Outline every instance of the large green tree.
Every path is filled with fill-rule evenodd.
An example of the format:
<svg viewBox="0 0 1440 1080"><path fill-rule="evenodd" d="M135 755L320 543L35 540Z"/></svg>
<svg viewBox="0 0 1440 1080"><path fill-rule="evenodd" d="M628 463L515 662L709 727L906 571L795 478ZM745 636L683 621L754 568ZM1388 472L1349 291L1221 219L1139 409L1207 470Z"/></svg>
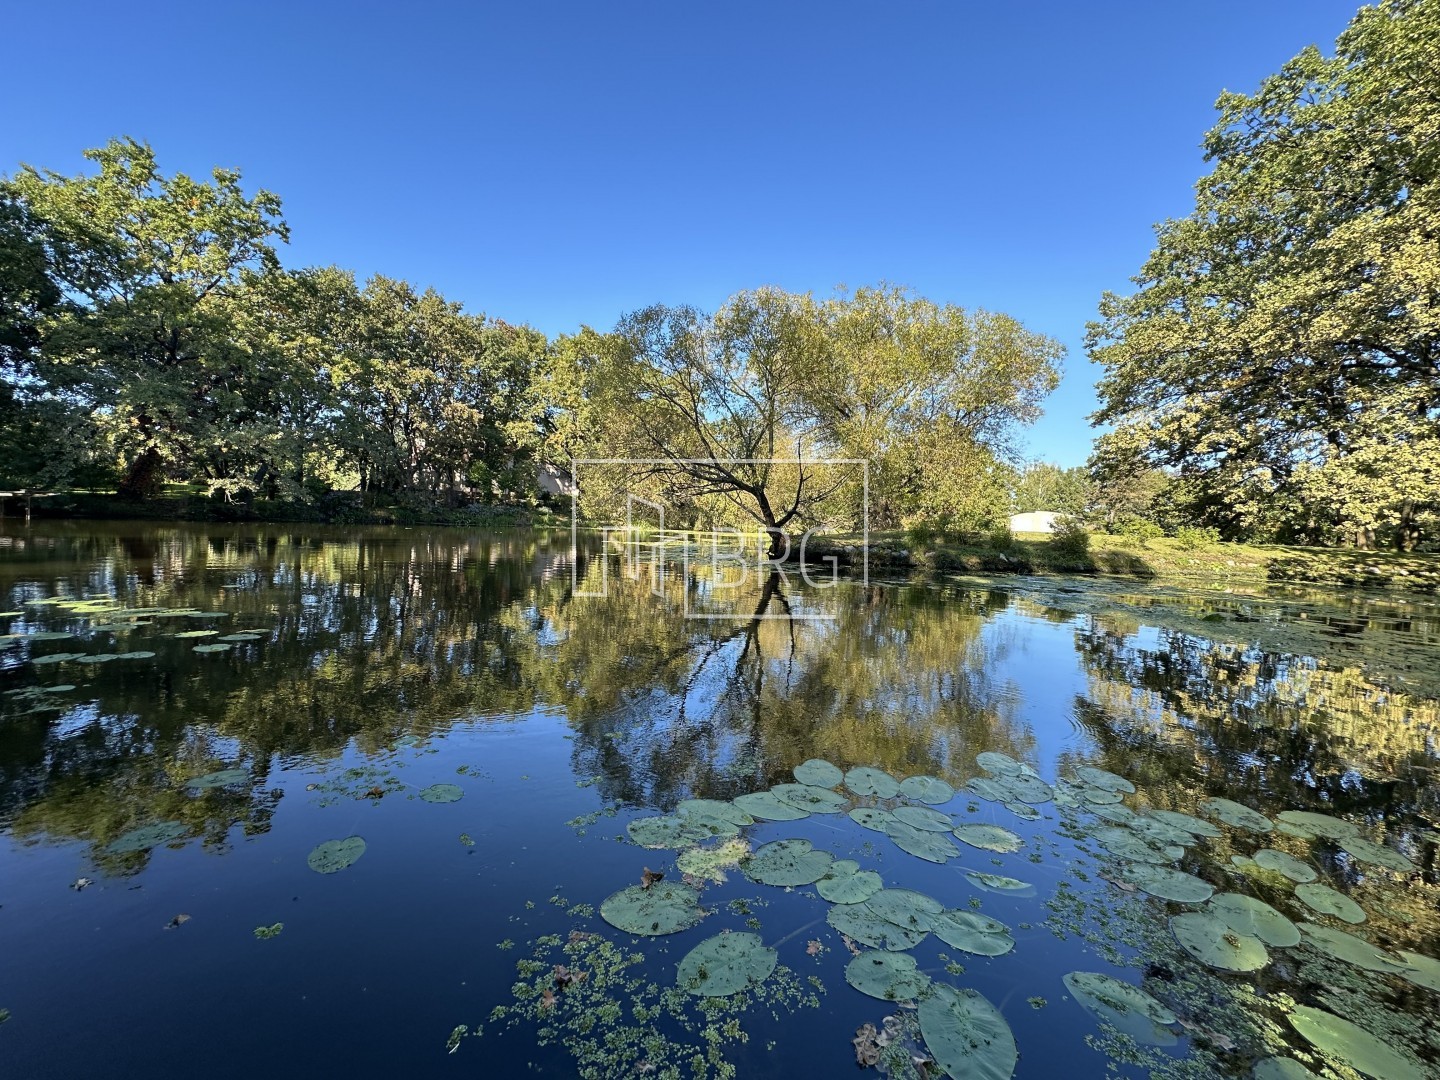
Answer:
<svg viewBox="0 0 1440 1080"><path fill-rule="evenodd" d="M1159 226L1157 244L1129 297L1106 295L1088 341L1091 356L1105 367L1096 420L1118 426L1110 448L1177 471L1200 513L1234 533L1266 531L1318 540L1347 536L1366 544L1382 529L1407 548L1415 543L1425 515L1440 507L1440 30L1440 4L1433 0L1391 0L1360 12L1328 57L1308 47L1252 94L1225 93L1218 102L1220 118L1204 142L1213 170L1199 183L1194 213Z"/></svg>

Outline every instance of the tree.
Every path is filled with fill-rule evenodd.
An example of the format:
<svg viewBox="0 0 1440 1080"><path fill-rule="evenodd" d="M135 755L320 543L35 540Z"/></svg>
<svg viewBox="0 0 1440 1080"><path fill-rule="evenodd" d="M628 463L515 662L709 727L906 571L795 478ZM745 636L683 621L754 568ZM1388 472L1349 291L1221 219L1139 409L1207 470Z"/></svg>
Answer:
<svg viewBox="0 0 1440 1080"><path fill-rule="evenodd" d="M1440 5L1433 0L1388 0L1361 11L1339 39L1333 58L1307 48L1251 95L1224 93L1205 146L1214 170L1198 184L1195 212L1158 228L1158 242L1128 297L1106 296L1088 338L1089 354L1106 368L1096 421L1111 423L1139 444L1149 464L1174 468L1215 522L1233 533L1260 531L1270 505L1288 507L1275 533L1329 538L1344 533L1363 543L1382 522L1402 546L1413 545L1422 516L1440 506L1436 427L1440 420L1440 150Z"/></svg>
<svg viewBox="0 0 1440 1080"><path fill-rule="evenodd" d="M1015 478L1012 494L1012 508L1018 512L1041 511L1054 511L1073 516L1084 516L1091 508L1092 497L1089 479L1085 467L1075 467L1066 469L1052 463L1035 462L1020 471Z"/></svg>
<svg viewBox="0 0 1440 1080"><path fill-rule="evenodd" d="M154 493L168 465L186 463L224 444L225 414L236 407L247 378L246 351L235 343L226 299L246 272L267 273L278 267L272 243L288 237L278 198L265 190L246 197L237 171L216 168L207 184L183 174L161 175L151 147L126 138L84 155L99 166L98 174L70 177L25 166L7 185L9 192L42 227L56 281L74 301L44 321L41 372L53 390L70 394L96 412L125 462L121 492L137 497Z"/></svg>

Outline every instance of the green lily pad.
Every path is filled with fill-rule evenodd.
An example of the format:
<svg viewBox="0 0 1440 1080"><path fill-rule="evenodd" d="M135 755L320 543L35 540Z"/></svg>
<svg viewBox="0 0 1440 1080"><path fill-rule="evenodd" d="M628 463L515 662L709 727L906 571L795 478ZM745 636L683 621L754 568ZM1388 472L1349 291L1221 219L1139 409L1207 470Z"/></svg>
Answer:
<svg viewBox="0 0 1440 1080"><path fill-rule="evenodd" d="M1137 862L1128 865L1123 872L1124 879L1152 896L1176 902L1196 904L1204 902L1214 896L1214 887L1202 879L1176 869L1151 863Z"/></svg>
<svg viewBox="0 0 1440 1080"><path fill-rule="evenodd" d="M1019 835L1001 826L981 823L966 823L955 828L952 833L956 838L973 847L999 853L1008 853L1020 850L1023 845L1023 840Z"/></svg>
<svg viewBox="0 0 1440 1080"><path fill-rule="evenodd" d="M186 616L190 618L205 619L228 617L231 613L222 611L186 611Z"/></svg>
<svg viewBox="0 0 1440 1080"><path fill-rule="evenodd" d="M834 860L829 852L814 849L811 841L797 838L774 841L761 846L742 865L743 871L748 878L759 883L785 887L813 884L826 874Z"/></svg>
<svg viewBox="0 0 1440 1080"><path fill-rule="evenodd" d="M210 629L204 630L193 630L179 632L169 635L178 639L189 639L200 638L218 635L219 631Z"/></svg>
<svg viewBox="0 0 1440 1080"><path fill-rule="evenodd" d="M929 976L917 970L917 963L914 957L904 952L870 951L853 957L846 968L845 979L849 985L863 993L883 1001L909 1001L920 997L932 983Z"/></svg>
<svg viewBox="0 0 1440 1080"><path fill-rule="evenodd" d="M1042 779L1027 772L1022 772L1017 774L1004 777L996 781L1005 795L1001 802L1019 802L1029 804L1042 804L1050 801L1054 798L1055 790Z"/></svg>
<svg viewBox="0 0 1440 1080"><path fill-rule="evenodd" d="M220 636L217 640L223 642L241 643L244 642L253 642L263 640L265 635L245 633L237 633L233 634Z"/></svg>
<svg viewBox="0 0 1440 1080"><path fill-rule="evenodd" d="M1036 888L1030 883L1006 876L979 872L967 872L966 877L973 885L984 890L1014 895L1032 895Z"/></svg>
<svg viewBox="0 0 1440 1080"><path fill-rule="evenodd" d="M34 642L63 640L71 638L76 635L68 631L36 631L20 636Z"/></svg>
<svg viewBox="0 0 1440 1080"><path fill-rule="evenodd" d="M1269 954L1264 944L1258 938L1234 932L1222 919L1204 912L1188 912L1173 916L1169 921L1170 928L1176 940L1187 952L1206 965L1228 971L1255 971L1269 963Z"/></svg>
<svg viewBox="0 0 1440 1080"><path fill-rule="evenodd" d="M1362 864L1381 867L1391 871L1407 873L1414 872L1417 868L1407 857L1391 848L1359 837L1341 837L1335 841L1341 848Z"/></svg>
<svg viewBox="0 0 1440 1080"><path fill-rule="evenodd" d="M755 823L754 817L733 803L714 799L688 799L680 802L676 808L676 813L682 817L703 823L718 823L728 826L738 827L751 825ZM727 829L718 829L716 834L730 831Z"/></svg>
<svg viewBox="0 0 1440 1080"><path fill-rule="evenodd" d="M973 990L956 988L943 984L935 984L932 994L921 1000L918 1013L921 1032L928 1049L938 1065L953 1077L969 1080L1008 1080L1013 1074L1019 1058L1012 1032L1001 1013L985 998Z"/></svg>
<svg viewBox="0 0 1440 1080"><path fill-rule="evenodd" d="M978 798L994 802L1018 801L1011 790L1003 784L1002 780L983 777L974 777L967 782L966 789Z"/></svg>
<svg viewBox="0 0 1440 1080"><path fill-rule="evenodd" d="M680 848L707 838L711 834L696 823L676 815L663 815L636 819L627 824L627 832L632 841L643 847L655 849L666 848Z"/></svg>
<svg viewBox="0 0 1440 1080"><path fill-rule="evenodd" d="M1343 837L1355 837L1359 835L1362 827L1354 823L1326 814L1308 811L1286 810L1279 813L1274 817L1277 827L1282 824L1298 830L1310 838L1322 838L1337 840Z"/></svg>
<svg viewBox="0 0 1440 1080"><path fill-rule="evenodd" d="M35 665L46 665L80 660L87 654L71 652L60 652L39 656L32 656L29 661Z"/></svg>
<svg viewBox="0 0 1440 1080"><path fill-rule="evenodd" d="M1123 859L1139 862L1166 864L1173 862L1177 857L1154 847L1144 839L1126 828L1117 826L1106 826L1094 830L1092 836L1111 854Z"/></svg>
<svg viewBox="0 0 1440 1080"><path fill-rule="evenodd" d="M1252 1080L1316 1080L1316 1075L1292 1058L1270 1057L1257 1062L1251 1074Z"/></svg>
<svg viewBox="0 0 1440 1080"><path fill-rule="evenodd" d="M1293 922L1269 904L1247 895L1235 893L1216 894L1207 905L1205 911L1218 918L1237 934L1254 937L1271 947L1286 948L1299 944L1301 937L1300 931Z"/></svg>
<svg viewBox="0 0 1440 1080"><path fill-rule="evenodd" d="M1350 1021L1313 1007L1300 1005L1294 1008L1288 1019L1297 1032L1323 1054L1377 1080L1424 1080L1424 1071L1421 1065L1395 1049L1389 1042L1379 1038Z"/></svg>
<svg viewBox="0 0 1440 1080"><path fill-rule="evenodd" d="M1108 789L1092 787L1087 785L1080 785L1074 790L1084 802L1094 805L1101 806L1119 804L1124 797L1122 793Z"/></svg>
<svg viewBox="0 0 1440 1080"><path fill-rule="evenodd" d="M693 889L677 882L661 881L646 887L639 885L630 886L607 897L601 904L600 913L604 920L624 932L641 936L659 936L679 932L697 924L703 916L698 895Z"/></svg>
<svg viewBox="0 0 1440 1080"><path fill-rule="evenodd" d="M152 659L156 656L155 652L147 650L134 650L116 655L119 660L137 660Z"/></svg>
<svg viewBox="0 0 1440 1080"><path fill-rule="evenodd" d="M76 662L84 664L98 664L107 663L119 659L119 655L112 653L99 653L80 656Z"/></svg>
<svg viewBox="0 0 1440 1080"><path fill-rule="evenodd" d="M1209 816L1231 826L1259 833L1269 833L1273 828L1272 822L1256 811L1235 801L1223 798L1209 798L1201 804L1200 809Z"/></svg>
<svg viewBox="0 0 1440 1080"><path fill-rule="evenodd" d="M722 933L700 942L678 964L677 983L681 988L696 996L713 997L728 996L759 985L774 971L779 957L776 950L764 945L759 936L751 933L732 932Z"/></svg>
<svg viewBox="0 0 1440 1080"><path fill-rule="evenodd" d="M851 904L863 902L883 888L883 881L879 874L872 871L859 869L859 864L852 860L835 860L822 877L815 882L816 890L823 899L835 904Z"/></svg>
<svg viewBox="0 0 1440 1080"><path fill-rule="evenodd" d="M441 804L458 802L464 797L464 790L457 785L448 783L437 783L422 790L419 794L421 800L434 804Z"/></svg>
<svg viewBox="0 0 1440 1080"><path fill-rule="evenodd" d="M933 832L916 828L896 819L886 825L884 832L902 851L933 863L943 863L958 856L959 852L947 833Z"/></svg>
<svg viewBox="0 0 1440 1080"><path fill-rule="evenodd" d="M1014 801L1007 801L1002 804L1005 808L1024 820L1029 821L1039 820L1042 816L1042 812L1032 805Z"/></svg>
<svg viewBox="0 0 1440 1080"><path fill-rule="evenodd" d="M1406 969L1401 973L1404 978L1418 986L1440 993L1440 960L1417 953L1397 949L1397 955L1406 963Z"/></svg>
<svg viewBox="0 0 1440 1080"><path fill-rule="evenodd" d="M171 843L186 836L188 830L182 823L173 821L164 821L132 830L122 835L107 845L105 850L111 854L128 854L144 851L157 846Z"/></svg>
<svg viewBox="0 0 1440 1080"><path fill-rule="evenodd" d="M1160 809L1149 809L1144 812L1149 817L1198 837L1217 838L1224 834L1213 824L1198 817L1182 812Z"/></svg>
<svg viewBox="0 0 1440 1080"><path fill-rule="evenodd" d="M769 791L761 791L737 796L734 802L735 806L755 819L773 821L787 821L800 820L810 816L808 812L783 801Z"/></svg>
<svg viewBox="0 0 1440 1080"><path fill-rule="evenodd" d="M243 768L229 768L201 775L187 780L185 786L203 790L223 787L234 784L247 783L251 778L249 771Z"/></svg>
<svg viewBox="0 0 1440 1080"><path fill-rule="evenodd" d="M795 767L793 774L800 784L824 788L834 788L843 782L845 773L835 765L822 759L810 759Z"/></svg>
<svg viewBox="0 0 1440 1080"><path fill-rule="evenodd" d="M1397 955L1391 954L1361 938L1345 932L1306 922L1298 924L1307 944L1334 958L1368 971L1403 975L1407 964Z"/></svg>
<svg viewBox="0 0 1440 1080"><path fill-rule="evenodd" d="M357 861L366 852L366 843L361 836L351 836L343 839L332 840L321 843L310 852L307 858L307 864L312 870L322 874L335 873L347 868Z"/></svg>
<svg viewBox="0 0 1440 1080"><path fill-rule="evenodd" d="M1155 844L1174 846L1184 848L1196 843L1196 837L1188 831L1151 816L1138 815L1129 823L1128 828Z"/></svg>
<svg viewBox="0 0 1440 1080"><path fill-rule="evenodd" d="M1128 826L1138 819L1140 815L1123 804L1101 806L1089 805L1086 808L1097 817L1118 825Z"/></svg>
<svg viewBox="0 0 1440 1080"><path fill-rule="evenodd" d="M889 825L896 821L891 812L880 808L868 807L857 807L848 812L849 818L863 827L874 831L885 832Z"/></svg>
<svg viewBox="0 0 1440 1080"><path fill-rule="evenodd" d="M912 890L899 888L886 888L877 892L865 901L867 909L894 924L909 929L929 931L934 917L945 910L943 904L930 896Z"/></svg>
<svg viewBox="0 0 1440 1080"><path fill-rule="evenodd" d="M1297 883L1305 883L1314 882L1318 875L1315 869L1309 864L1285 852L1267 848L1256 851L1253 857L1255 863L1264 869L1272 870Z"/></svg>
<svg viewBox="0 0 1440 1080"><path fill-rule="evenodd" d="M227 643L214 643L212 644L204 644L193 646L192 651L199 653L218 653L231 650L233 646Z"/></svg>
<svg viewBox="0 0 1440 1080"><path fill-rule="evenodd" d="M1006 954L1013 949L1015 943L1006 924L972 911L955 909L943 912L932 917L931 931L947 945L973 954L992 957Z"/></svg>
<svg viewBox="0 0 1440 1080"><path fill-rule="evenodd" d="M1103 1023L1109 1024L1141 1045L1154 1046L1172 1046L1178 1044L1178 1037L1168 1028L1177 1022L1176 1014L1141 988L1105 974L1089 972L1071 972L1062 978L1065 986L1079 1004Z"/></svg>
<svg viewBox="0 0 1440 1080"><path fill-rule="evenodd" d="M862 766L848 770L844 775L844 783L847 789L857 796L885 799L895 798L899 793L899 783L887 773L877 768Z"/></svg>
<svg viewBox="0 0 1440 1080"><path fill-rule="evenodd" d="M1076 770L1076 775L1083 784L1090 787L1109 791L1117 793L1134 794L1136 789L1133 783L1127 779L1114 773L1091 766L1082 766Z"/></svg>
<svg viewBox="0 0 1440 1080"><path fill-rule="evenodd" d="M1020 774L1024 767L1021 763L1009 755L996 751L985 751L976 755L975 761L979 767L988 773L997 776L1008 776Z"/></svg>
<svg viewBox="0 0 1440 1080"><path fill-rule="evenodd" d="M847 804L845 797L824 787L796 783L776 785L771 790L776 797L787 804L814 814L831 814L843 812Z"/></svg>
<svg viewBox="0 0 1440 1080"><path fill-rule="evenodd" d="M1362 908L1346 895L1324 884L1312 882L1296 885L1295 895L1310 908L1319 913L1332 916L1351 924L1358 924L1366 921L1366 914Z"/></svg>
<svg viewBox="0 0 1440 1080"><path fill-rule="evenodd" d="M928 806L903 805L898 807L892 812L895 819L914 828L932 832L950 832L954 827L954 823L949 816Z"/></svg>
<svg viewBox="0 0 1440 1080"><path fill-rule="evenodd" d="M841 933L862 944L878 949L902 951L912 948L927 936L928 931L915 928L903 927L891 922L869 908L868 901L856 904L835 905L830 908L826 916L827 923Z"/></svg>
<svg viewBox="0 0 1440 1080"><path fill-rule="evenodd" d="M910 776L899 784L899 793L907 798L925 803L942 804L949 801L955 794L954 788L943 780L929 775Z"/></svg>

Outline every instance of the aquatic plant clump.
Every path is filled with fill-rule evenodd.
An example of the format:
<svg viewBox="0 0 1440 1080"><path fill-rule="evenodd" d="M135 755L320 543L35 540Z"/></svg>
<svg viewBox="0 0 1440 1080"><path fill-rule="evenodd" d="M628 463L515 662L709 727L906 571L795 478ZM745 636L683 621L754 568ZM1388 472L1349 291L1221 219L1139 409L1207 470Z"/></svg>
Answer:
<svg viewBox="0 0 1440 1080"><path fill-rule="evenodd" d="M678 963L677 984L688 993L706 997L722 997L741 992L761 983L773 973L778 962L778 954L775 949L765 946L759 936L752 933L733 932L719 934L700 943Z"/></svg>

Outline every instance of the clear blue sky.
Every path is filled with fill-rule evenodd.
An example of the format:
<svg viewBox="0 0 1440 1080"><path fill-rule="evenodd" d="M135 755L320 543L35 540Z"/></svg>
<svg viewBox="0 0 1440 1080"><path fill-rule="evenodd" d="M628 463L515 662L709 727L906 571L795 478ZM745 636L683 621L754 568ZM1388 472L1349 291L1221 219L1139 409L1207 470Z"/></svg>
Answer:
<svg viewBox="0 0 1440 1080"><path fill-rule="evenodd" d="M1198 145L1221 89L1248 90L1308 43L1329 49L1358 6L1356 0L1207 0L1203 3L750 2L393 3L9 3L5 4L6 105L0 111L0 172L21 162L78 173L81 150L123 133L151 142L165 171L240 167L247 183L280 193L293 233L287 265L331 263L432 285L471 308L557 334L585 323L608 329L622 312L657 300L713 307L734 291L764 284L827 293L834 285L897 281L936 299L1005 311L1069 346L1065 381L1027 437L1030 454L1070 466L1087 457L1095 372L1080 347L1102 290L1124 290L1150 248L1152 223L1187 212L1202 164Z"/></svg>

